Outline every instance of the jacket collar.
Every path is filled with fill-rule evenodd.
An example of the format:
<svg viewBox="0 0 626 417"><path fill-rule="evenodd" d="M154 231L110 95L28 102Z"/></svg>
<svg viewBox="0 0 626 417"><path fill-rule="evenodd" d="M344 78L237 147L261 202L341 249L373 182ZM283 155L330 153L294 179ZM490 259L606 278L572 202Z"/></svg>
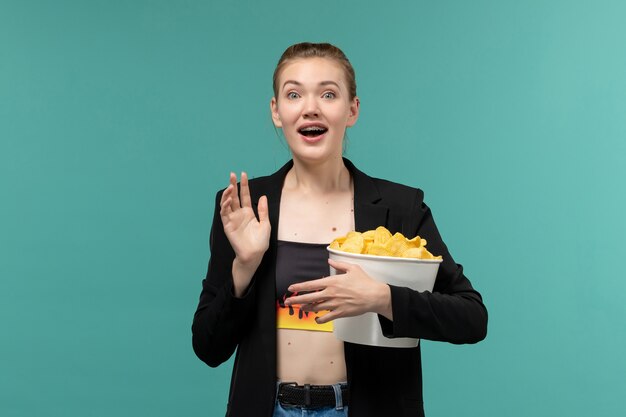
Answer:
<svg viewBox="0 0 626 417"><path fill-rule="evenodd" d="M348 160L344 158L344 163L351 173L354 184L354 202L355 230L362 232L375 229L382 225L387 226L387 218L389 209L385 204L374 179L359 170Z"/></svg>

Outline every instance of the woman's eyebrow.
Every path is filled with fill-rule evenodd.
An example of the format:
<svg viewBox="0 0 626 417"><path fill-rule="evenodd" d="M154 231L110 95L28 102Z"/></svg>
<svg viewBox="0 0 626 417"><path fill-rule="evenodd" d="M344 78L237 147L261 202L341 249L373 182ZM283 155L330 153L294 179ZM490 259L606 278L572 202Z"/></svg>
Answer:
<svg viewBox="0 0 626 417"><path fill-rule="evenodd" d="M340 87L336 82L328 80L329 81L321 81L319 84L320 86L333 85L337 87L337 88L341 88ZM302 86L302 83L299 82L294 80L286 80L283 85L283 90L286 84L293 84L297 86Z"/></svg>

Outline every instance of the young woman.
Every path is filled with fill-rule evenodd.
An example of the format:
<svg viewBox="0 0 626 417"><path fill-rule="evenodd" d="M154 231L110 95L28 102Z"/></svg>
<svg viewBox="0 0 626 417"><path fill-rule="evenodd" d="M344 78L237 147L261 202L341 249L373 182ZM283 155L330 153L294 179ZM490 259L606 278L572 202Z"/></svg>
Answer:
<svg viewBox="0 0 626 417"><path fill-rule="evenodd" d="M450 255L439 234L421 190L366 176L342 155L345 130L355 124L360 113L354 71L344 52L329 44L300 43L286 49L274 72L274 96L270 103L273 122L283 132L293 158L275 174L250 180L242 172L239 185L235 173L231 173L228 188L218 193L210 240L211 257L192 328L194 350L199 358L214 368L236 354L226 415L235 417L308 416L347 416L354 417L423 416L420 348L386 348L344 343L332 335L332 319L376 312L385 337L409 337L460 343L476 343L486 336L487 314L481 298ZM356 265L329 261L326 246L335 238L352 230L365 231L381 226L409 237L419 235L428 241L429 252L443 256L433 292L419 292L376 282ZM329 264L343 274L329 277Z"/></svg>

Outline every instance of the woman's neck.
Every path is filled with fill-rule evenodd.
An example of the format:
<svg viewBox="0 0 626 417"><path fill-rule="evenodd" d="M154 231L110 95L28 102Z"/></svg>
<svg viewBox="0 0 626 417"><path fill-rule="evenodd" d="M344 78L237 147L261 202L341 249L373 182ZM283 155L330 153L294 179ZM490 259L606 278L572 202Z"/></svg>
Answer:
<svg viewBox="0 0 626 417"><path fill-rule="evenodd" d="M295 190L306 193L325 194L351 190L351 176L340 155L340 157L322 162L318 164L313 164L301 161L295 158L292 169L287 173L284 186L286 189Z"/></svg>

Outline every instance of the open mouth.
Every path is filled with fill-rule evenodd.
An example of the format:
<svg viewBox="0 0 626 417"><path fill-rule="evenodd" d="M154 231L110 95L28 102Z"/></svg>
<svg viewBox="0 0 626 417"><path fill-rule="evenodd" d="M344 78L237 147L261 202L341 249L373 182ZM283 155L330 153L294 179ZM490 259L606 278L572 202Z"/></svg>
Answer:
<svg viewBox="0 0 626 417"><path fill-rule="evenodd" d="M310 138L319 136L327 132L329 130L328 129L322 126L310 126L298 129L298 132L302 135Z"/></svg>

